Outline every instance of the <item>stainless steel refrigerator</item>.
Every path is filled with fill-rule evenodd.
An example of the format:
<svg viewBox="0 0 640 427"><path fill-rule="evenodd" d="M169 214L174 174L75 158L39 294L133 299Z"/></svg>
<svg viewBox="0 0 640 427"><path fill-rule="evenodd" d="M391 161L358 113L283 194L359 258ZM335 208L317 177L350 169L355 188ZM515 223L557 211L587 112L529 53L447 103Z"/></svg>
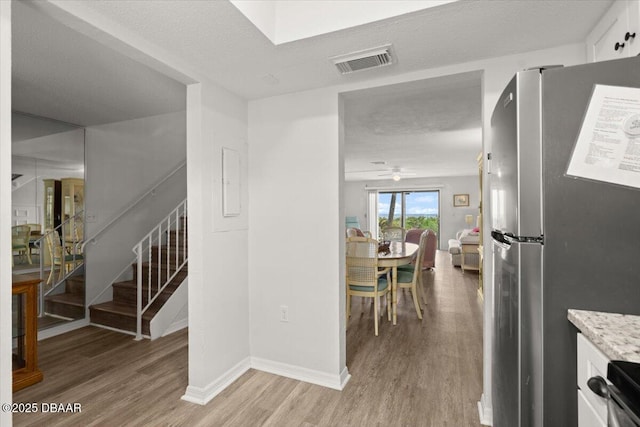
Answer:
<svg viewBox="0 0 640 427"><path fill-rule="evenodd" d="M492 236L494 298L493 302L492 397L494 427L540 426L551 427L577 427L576 330L567 319L567 308L640 314L640 189L567 176L567 168L595 84L640 88L640 57L625 59L568 67L551 67L518 72L500 96L491 120L491 151L488 163Z"/></svg>

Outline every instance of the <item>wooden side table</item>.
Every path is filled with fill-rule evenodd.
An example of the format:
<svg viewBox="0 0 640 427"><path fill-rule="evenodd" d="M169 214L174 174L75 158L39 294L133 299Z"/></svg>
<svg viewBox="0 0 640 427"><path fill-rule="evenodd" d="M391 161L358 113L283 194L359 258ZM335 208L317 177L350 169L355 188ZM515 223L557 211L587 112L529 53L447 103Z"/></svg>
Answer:
<svg viewBox="0 0 640 427"><path fill-rule="evenodd" d="M41 381L43 376L37 365L37 306L38 286L41 281L39 273L12 275L12 354L13 388L14 392Z"/></svg>

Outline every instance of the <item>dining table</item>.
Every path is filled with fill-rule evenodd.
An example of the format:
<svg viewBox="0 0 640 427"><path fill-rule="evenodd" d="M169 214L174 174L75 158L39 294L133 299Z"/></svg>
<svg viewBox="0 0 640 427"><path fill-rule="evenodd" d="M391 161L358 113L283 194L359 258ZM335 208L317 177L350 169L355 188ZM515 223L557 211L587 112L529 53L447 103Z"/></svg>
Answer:
<svg viewBox="0 0 640 427"><path fill-rule="evenodd" d="M378 254L378 267L391 268L392 278L392 313L393 325L396 325L397 321L397 268L398 266L410 264L413 258L417 253L419 246L413 243L397 241L393 241L389 243L389 252L387 253L382 252Z"/></svg>

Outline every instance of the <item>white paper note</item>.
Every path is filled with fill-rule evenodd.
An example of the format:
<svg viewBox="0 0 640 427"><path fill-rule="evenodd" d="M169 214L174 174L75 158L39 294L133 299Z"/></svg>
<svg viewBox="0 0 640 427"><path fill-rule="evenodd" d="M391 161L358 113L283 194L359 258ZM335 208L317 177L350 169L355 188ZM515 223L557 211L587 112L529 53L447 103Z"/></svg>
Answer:
<svg viewBox="0 0 640 427"><path fill-rule="evenodd" d="M640 188L640 88L599 85L595 85L574 149L567 171L568 175Z"/></svg>

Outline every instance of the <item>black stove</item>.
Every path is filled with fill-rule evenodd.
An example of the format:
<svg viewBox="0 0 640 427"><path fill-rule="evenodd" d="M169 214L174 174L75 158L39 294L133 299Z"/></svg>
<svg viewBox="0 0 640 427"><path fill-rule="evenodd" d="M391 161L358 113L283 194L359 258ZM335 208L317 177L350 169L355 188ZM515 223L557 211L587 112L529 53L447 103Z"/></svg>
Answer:
<svg viewBox="0 0 640 427"><path fill-rule="evenodd" d="M613 399L622 413L629 417L636 425L640 426L640 363L636 363L624 361L611 361L608 365L607 378L610 383L609 390Z"/></svg>

